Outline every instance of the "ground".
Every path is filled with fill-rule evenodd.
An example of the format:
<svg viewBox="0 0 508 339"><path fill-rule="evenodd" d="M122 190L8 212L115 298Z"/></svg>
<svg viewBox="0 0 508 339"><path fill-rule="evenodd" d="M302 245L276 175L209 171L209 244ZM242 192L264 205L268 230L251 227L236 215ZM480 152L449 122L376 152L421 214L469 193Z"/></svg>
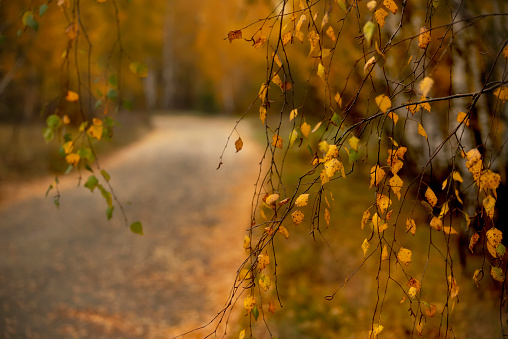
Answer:
<svg viewBox="0 0 508 339"><path fill-rule="evenodd" d="M83 187L77 187L77 170L61 180L61 208L55 208L51 196L44 198L46 189L53 179L45 178L29 184L4 185L1 191L10 195L0 203L0 338L163 338L172 337L207 323L222 307L227 298L236 270L244 255L242 241L249 222L251 200L260 159L254 143L249 140L248 131L241 131L245 149L235 154L233 143L237 135L233 136L220 170L216 170L221 152L234 125L233 119L184 116L155 117L153 131L139 141L100 161L103 168L111 174L111 182L130 219L143 221L145 235L141 236L129 232L117 207L112 221L106 219L106 205L99 192L92 193ZM184 338L200 337L214 329L209 326L205 331L190 334ZM81 173L86 181L88 175L86 171Z"/></svg>

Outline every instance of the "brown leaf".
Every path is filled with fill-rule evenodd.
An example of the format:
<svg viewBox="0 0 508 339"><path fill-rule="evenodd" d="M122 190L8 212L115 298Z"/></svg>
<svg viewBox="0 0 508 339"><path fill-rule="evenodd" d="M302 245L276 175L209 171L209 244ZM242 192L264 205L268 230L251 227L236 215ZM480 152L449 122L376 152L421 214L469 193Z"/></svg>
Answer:
<svg viewBox="0 0 508 339"><path fill-rule="evenodd" d="M240 30L235 30L228 32L228 38L230 42L230 44L233 40L238 39L242 39L242 31Z"/></svg>

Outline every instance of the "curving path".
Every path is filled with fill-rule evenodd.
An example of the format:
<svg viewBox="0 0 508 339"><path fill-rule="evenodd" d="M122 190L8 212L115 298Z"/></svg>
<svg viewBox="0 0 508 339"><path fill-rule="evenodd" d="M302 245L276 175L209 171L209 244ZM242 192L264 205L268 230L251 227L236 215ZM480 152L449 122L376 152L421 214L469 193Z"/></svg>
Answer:
<svg viewBox="0 0 508 339"><path fill-rule="evenodd" d="M130 218L143 220L145 236L135 235L126 229L118 209L109 223L105 216L106 205L99 192L91 193L85 188L75 188L77 174L70 174L61 184L61 209L54 208L51 198L44 199L45 189L52 179L25 187L15 187L23 195L0 207L0 338L165 338L174 336L209 321L225 302L237 268L244 255L242 244L245 229L249 226L250 204L260 156L248 137L247 124L239 126L245 145L241 152L235 154L233 137L220 170L216 171L221 151L234 123L233 119L186 116L163 116L154 118L154 130L143 139L113 155L103 166L112 175L112 183ZM203 337L202 332L184 338Z"/></svg>

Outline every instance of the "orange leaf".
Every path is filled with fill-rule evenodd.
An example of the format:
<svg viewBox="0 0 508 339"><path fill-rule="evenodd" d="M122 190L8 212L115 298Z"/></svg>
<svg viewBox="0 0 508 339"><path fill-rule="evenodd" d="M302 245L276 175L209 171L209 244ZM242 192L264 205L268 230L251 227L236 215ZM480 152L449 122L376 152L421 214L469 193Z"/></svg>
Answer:
<svg viewBox="0 0 508 339"><path fill-rule="evenodd" d="M243 145L243 142L241 138L239 137L235 142L236 153L237 152L238 152L242 149Z"/></svg>
<svg viewBox="0 0 508 339"><path fill-rule="evenodd" d="M375 101L380 110L384 113L388 112L386 111L392 106L391 101L389 97L383 94L381 94L375 98Z"/></svg>
<svg viewBox="0 0 508 339"><path fill-rule="evenodd" d="M300 129L302 133L305 137L306 138L308 138L309 134L310 134L311 126L305 122L301 125Z"/></svg>
<svg viewBox="0 0 508 339"><path fill-rule="evenodd" d="M424 49L426 48L431 41L431 35L429 30L428 30L425 26L420 29L420 33L418 37L419 44L419 48Z"/></svg>
<svg viewBox="0 0 508 339"><path fill-rule="evenodd" d="M382 8L377 9L374 14L376 22L378 23L382 30L385 24L385 19L388 14L389 13Z"/></svg>
<svg viewBox="0 0 508 339"><path fill-rule="evenodd" d="M69 90L66 97L66 100L70 102L77 102L79 99L79 95L75 92Z"/></svg>
<svg viewBox="0 0 508 339"><path fill-rule="evenodd" d="M394 14L396 14L398 9L398 7L394 1L392 0L384 0L383 3L384 6L390 11Z"/></svg>
<svg viewBox="0 0 508 339"><path fill-rule="evenodd" d="M233 40L238 39L242 39L242 31L240 30L235 30L228 32L228 38L230 42L230 44Z"/></svg>
<svg viewBox="0 0 508 339"><path fill-rule="evenodd" d="M418 134L419 134L423 136L427 139L428 139L427 133L426 132L422 125L419 122L418 124Z"/></svg>

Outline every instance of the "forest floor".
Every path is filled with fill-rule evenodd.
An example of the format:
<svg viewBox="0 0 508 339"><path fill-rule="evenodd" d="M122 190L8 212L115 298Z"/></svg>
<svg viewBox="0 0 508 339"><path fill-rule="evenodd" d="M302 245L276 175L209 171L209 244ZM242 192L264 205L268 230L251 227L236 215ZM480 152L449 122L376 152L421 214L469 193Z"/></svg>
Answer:
<svg viewBox="0 0 508 339"><path fill-rule="evenodd" d="M153 121L153 130L136 142L101 160L101 165L112 176L111 183L129 219L143 221L144 236L133 234L126 226L118 206L111 221L106 218L106 203L97 190L92 193L84 187L77 187L79 174L75 171L60 180L61 205L58 210L53 204L54 189L45 199L46 188L54 181L52 177L15 185L4 183L0 188L4 198L0 204L0 338L164 338L173 337L207 323L222 309L234 281L236 271L244 256L242 242L249 220L252 195L259 168L260 154L255 142L250 142L248 124L239 127L245 145L242 151L235 154L234 145L237 135L232 136L220 170L216 170L225 142L235 123L232 118L184 116L156 116ZM201 338L215 328L210 326L203 330L189 334L184 338ZM88 175L86 171L82 173L85 182Z"/></svg>

